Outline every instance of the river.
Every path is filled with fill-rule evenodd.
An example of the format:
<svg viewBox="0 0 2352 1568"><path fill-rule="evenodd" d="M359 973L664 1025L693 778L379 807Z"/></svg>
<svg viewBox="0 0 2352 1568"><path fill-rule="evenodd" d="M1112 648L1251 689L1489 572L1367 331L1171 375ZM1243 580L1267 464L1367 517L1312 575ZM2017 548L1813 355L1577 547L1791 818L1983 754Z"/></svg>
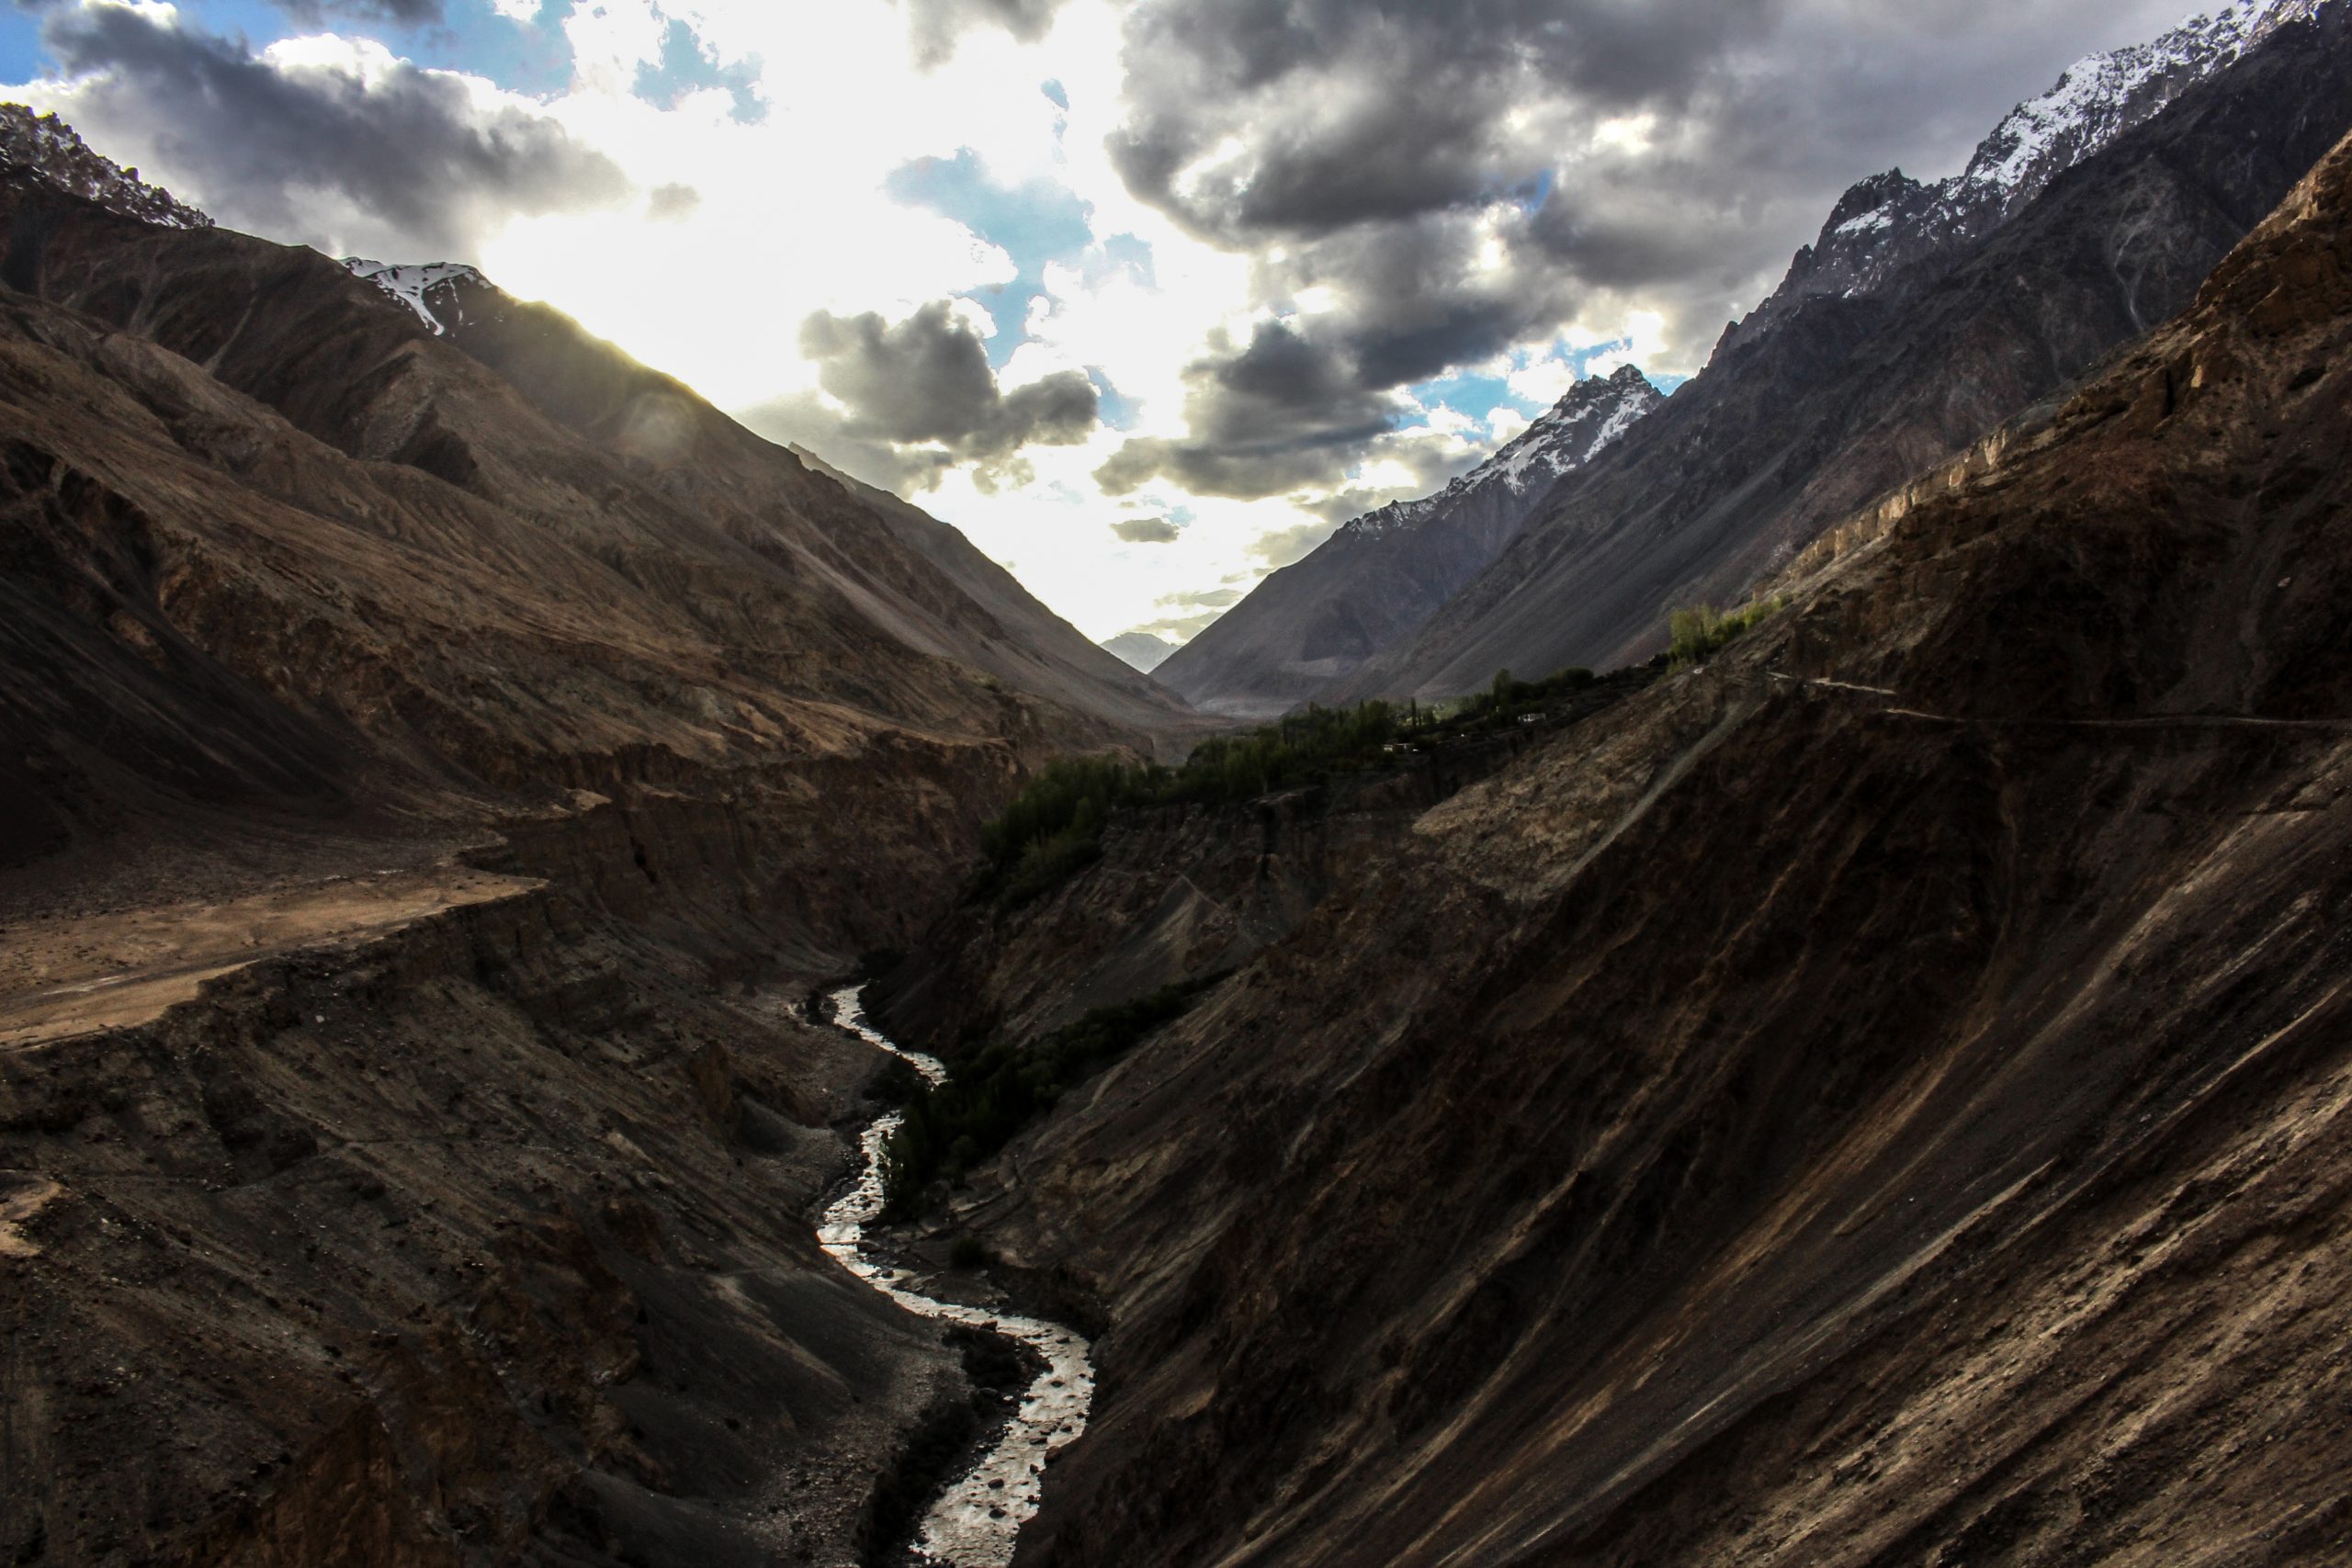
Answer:
<svg viewBox="0 0 2352 1568"><path fill-rule="evenodd" d="M1088 1341L1057 1324L936 1299L921 1292L922 1275L868 1257L864 1246L865 1231L883 1205L882 1156L888 1141L903 1118L894 1111L871 1122L861 1137L863 1165L856 1183L824 1210L818 1233L821 1246L850 1270L910 1310L929 1317L983 1327L1023 1341L1043 1356L1047 1367L1030 1385L1001 1438L977 1465L947 1488L926 1514L914 1544L919 1554L946 1568L1004 1568L1012 1560L1020 1528L1036 1512L1046 1460L1082 1432L1091 1403L1093 1378ZM876 1029L863 1013L861 985L838 988L827 999L834 1024L907 1062L931 1084L944 1079L944 1066L934 1057L902 1048Z"/></svg>

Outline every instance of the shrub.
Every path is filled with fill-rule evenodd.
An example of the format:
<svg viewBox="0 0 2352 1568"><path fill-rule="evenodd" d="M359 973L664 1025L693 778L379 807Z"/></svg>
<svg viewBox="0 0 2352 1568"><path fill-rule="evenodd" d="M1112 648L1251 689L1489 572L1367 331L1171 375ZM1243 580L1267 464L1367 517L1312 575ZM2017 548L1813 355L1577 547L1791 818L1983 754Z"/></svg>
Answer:
<svg viewBox="0 0 2352 1568"><path fill-rule="evenodd" d="M1755 602L1738 610L1723 613L1705 604L1672 611L1669 616L1669 665L1678 670L1703 661L1783 606L1784 601L1777 597L1768 602Z"/></svg>
<svg viewBox="0 0 2352 1568"><path fill-rule="evenodd" d="M983 1268L989 1262L989 1253L978 1237L968 1235L962 1235L957 1236L952 1245L950 1252L950 1265L956 1269L968 1270Z"/></svg>
<svg viewBox="0 0 2352 1568"><path fill-rule="evenodd" d="M1100 1064L1124 1053L1150 1032L1182 1015L1220 975L1165 987L1146 996L1091 1010L1073 1022L1024 1045L996 1042L951 1062L945 1081L926 1088L907 1108L904 1119L884 1151L885 1216L902 1219L919 1212L925 1188L942 1176L955 1181L1003 1147L1031 1119L1052 1107L1066 1089Z"/></svg>

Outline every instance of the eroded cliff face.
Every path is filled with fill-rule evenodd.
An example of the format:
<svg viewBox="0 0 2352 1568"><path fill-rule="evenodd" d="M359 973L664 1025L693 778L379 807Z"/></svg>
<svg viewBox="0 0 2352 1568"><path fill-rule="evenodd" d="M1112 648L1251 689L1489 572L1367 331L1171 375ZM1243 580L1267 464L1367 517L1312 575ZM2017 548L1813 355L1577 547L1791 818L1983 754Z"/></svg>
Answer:
<svg viewBox="0 0 2352 1568"><path fill-rule="evenodd" d="M853 1551L860 1507L904 1426L956 1378L952 1355L820 1256L804 1215L841 1158L828 1126L867 1066L854 1045L767 998L718 985L593 908L529 883L483 877L456 903L235 966L151 1021L0 1045L0 1120L10 1167L0 1199L0 1301L10 1325L4 1546L14 1561L447 1563L542 1553L548 1560L768 1562L806 1551L839 1562Z"/></svg>
<svg viewBox="0 0 2352 1568"><path fill-rule="evenodd" d="M1298 929L1324 901L1393 858L1426 811L1544 744L1556 729L1624 700L1657 679L1664 661L1612 674L1555 702L1526 724L1419 746L1323 783L1237 806L1174 805L1125 812L1105 829L1102 856L1027 905L977 897L932 927L866 988L865 1006L896 1037L949 1055L983 1039L1030 1040L1070 1022L1089 1010L1235 970Z"/></svg>
<svg viewBox="0 0 2352 1568"><path fill-rule="evenodd" d="M2316 1562L2352 1551L2343 1496L2352 1277L2352 658L2340 607L2352 570L2352 492L2338 457L2352 426L2352 144L2345 145L2218 269L2192 306L1991 459L1785 583L1791 605L1707 666L1672 677L1418 818L1406 843L1342 870L1314 910L1189 1014L1070 1095L960 1206L1011 1262L1055 1278L1102 1316L1095 1420L1057 1472L1023 1563Z"/></svg>

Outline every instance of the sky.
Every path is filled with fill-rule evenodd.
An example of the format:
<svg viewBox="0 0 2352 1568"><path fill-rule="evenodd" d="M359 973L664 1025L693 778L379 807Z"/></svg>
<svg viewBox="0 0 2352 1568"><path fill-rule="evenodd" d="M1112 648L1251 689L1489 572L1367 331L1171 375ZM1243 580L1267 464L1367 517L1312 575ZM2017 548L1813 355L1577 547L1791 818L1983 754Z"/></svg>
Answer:
<svg viewBox="0 0 2352 1568"><path fill-rule="evenodd" d="M509 293L551 303L776 440L795 442L955 524L1090 637L1142 629L1182 641L1352 514L1443 486L1585 377L1634 362L1668 390L1702 367L1723 326L1765 296L1849 183L1892 166L1926 179L1955 172L1998 118L2087 51L2152 37L2195 7L2189 0L12 0L0 17L0 97L62 113L94 147L234 228L346 256L475 263Z"/></svg>

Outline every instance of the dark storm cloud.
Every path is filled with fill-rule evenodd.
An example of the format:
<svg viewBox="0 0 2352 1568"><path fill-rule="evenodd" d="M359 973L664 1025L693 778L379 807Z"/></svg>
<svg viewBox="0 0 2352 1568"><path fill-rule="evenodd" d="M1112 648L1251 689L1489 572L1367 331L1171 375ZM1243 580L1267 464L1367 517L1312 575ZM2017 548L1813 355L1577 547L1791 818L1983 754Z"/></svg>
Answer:
<svg viewBox="0 0 2352 1568"><path fill-rule="evenodd" d="M1210 242L1255 254L1258 291L1272 304L1314 288L1327 302L1315 315L1267 326L1189 372L1186 439L1130 442L1097 476L1114 494L1161 474L1195 491L1249 498L1336 484L1397 422L1396 391L1544 336L1634 267L1721 264L1677 251L1675 238L1703 230L1687 205L1661 214L1655 170L1604 152L1572 161L1561 156L1611 117L1672 109L1688 118L1718 93L1726 58L1769 33L1781 0L1172 0L1136 12L1125 44L1130 113L1109 148L1129 187Z"/></svg>
<svg viewBox="0 0 2352 1568"><path fill-rule="evenodd" d="M1727 51L1766 31L1781 0L1171 0L1140 8L1130 20L1125 52L1131 112L1110 149L1131 189L1208 234L1303 233L1473 203L1537 175L1520 143L1516 112L1535 96L1571 96L1595 114L1687 98ZM1187 185L1177 177L1186 164L1221 142L1241 123L1249 142L1247 164Z"/></svg>
<svg viewBox="0 0 2352 1568"><path fill-rule="evenodd" d="M459 82L399 62L367 78L326 68L279 69L254 56L244 44L190 30L165 16L104 5L49 10L43 39L69 75L85 78L74 117L83 129L147 140L200 189L207 210L233 227L324 242L312 215L318 192L334 192L413 246L416 255L469 257L482 236L514 216L603 205L626 196L628 183L611 160L578 145L554 122L514 109L481 111Z"/></svg>
<svg viewBox="0 0 2352 1568"><path fill-rule="evenodd" d="M1317 483L1392 427L1402 410L1394 399L1364 389L1356 367L1341 352L1311 340L1283 322L1258 325L1247 345L1208 357L1187 370L1186 416L1191 438L1182 441L1148 438L1129 441L1096 472L1097 482L1109 494L1125 494L1164 474L1193 492L1253 500Z"/></svg>
<svg viewBox="0 0 2352 1568"><path fill-rule="evenodd" d="M447 13L444 0L271 0L274 5L301 24L317 27L330 17L346 18L365 23L390 23L411 27L441 25Z"/></svg>
<svg viewBox="0 0 2352 1568"><path fill-rule="evenodd" d="M978 334L944 301L933 301L896 324L871 312L849 318L817 312L802 327L802 350L818 367L820 385L849 410L842 432L854 439L902 446L938 446L953 460L978 463L976 478L985 485L1017 472L1008 462L1023 446L1080 444L1097 425L1100 393L1084 373L1064 370L1006 391L1001 388Z"/></svg>

